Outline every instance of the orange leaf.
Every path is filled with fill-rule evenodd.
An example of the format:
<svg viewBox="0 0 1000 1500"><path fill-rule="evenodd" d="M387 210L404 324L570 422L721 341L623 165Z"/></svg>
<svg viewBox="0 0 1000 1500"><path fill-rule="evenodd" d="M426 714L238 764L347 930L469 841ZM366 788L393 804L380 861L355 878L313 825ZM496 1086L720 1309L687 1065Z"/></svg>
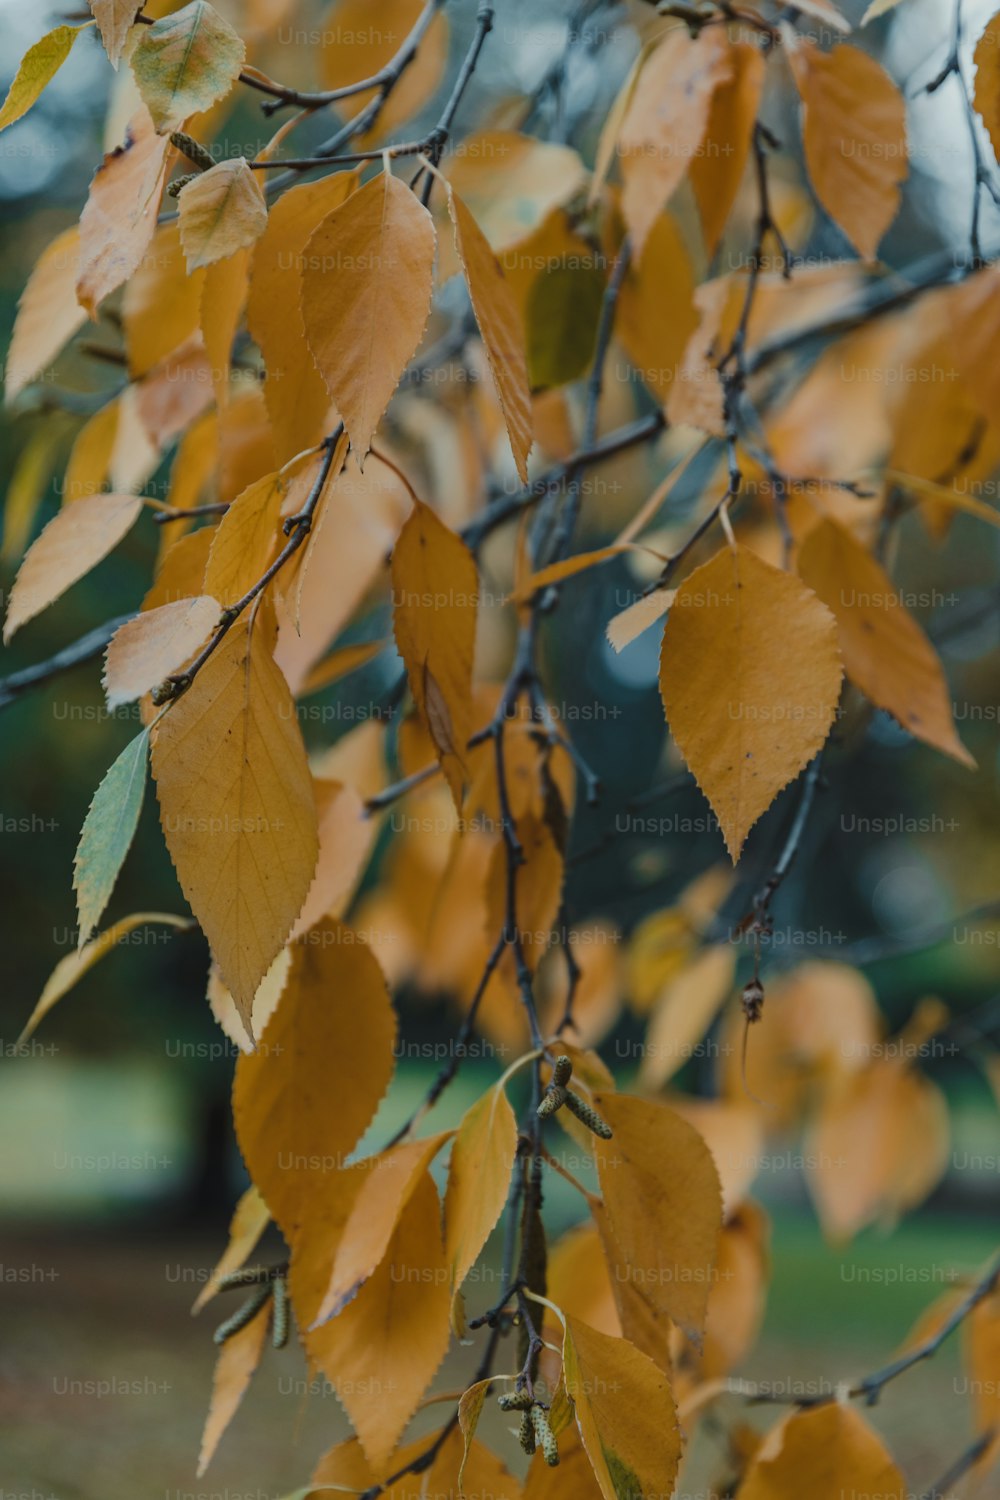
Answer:
<svg viewBox="0 0 1000 1500"><path fill-rule="evenodd" d="M392 1075L395 1019L379 966L368 948L350 928L326 921L293 946L292 972L257 1052L237 1059L233 1099L237 1139L250 1172L284 1234L292 1243L312 1213L320 1213L325 1190L344 1164L373 1115Z"/></svg>
<svg viewBox="0 0 1000 1500"><path fill-rule="evenodd" d="M826 54L806 39L788 50L788 58L803 107L803 142L808 175L821 205L865 259L875 259L879 244L896 215L900 200L900 184L907 176L906 102L890 77L872 57L844 43Z"/></svg>
<svg viewBox="0 0 1000 1500"><path fill-rule="evenodd" d="M423 503L417 500L392 553L393 620L396 643L406 665L411 691L429 731L459 811L467 773L466 752L472 725L472 676L478 603L478 576L475 561L465 544Z"/></svg>
<svg viewBox="0 0 1000 1500"><path fill-rule="evenodd" d="M533 423L523 324L516 301L507 284L500 264L474 218L449 184L447 188L449 212L453 221L456 249L464 271L472 304L503 413L518 474L523 482L527 482L527 460L532 444Z"/></svg>
<svg viewBox="0 0 1000 1500"><path fill-rule="evenodd" d="M465 1114L452 1147L444 1209L446 1256L454 1289L458 1290L473 1266L504 1209L513 1169L517 1138L516 1120L503 1088L498 1084L486 1092Z"/></svg>
<svg viewBox="0 0 1000 1500"><path fill-rule="evenodd" d="M431 304L435 237L432 218L412 191L388 172L382 172L331 212L307 242L302 280L302 310L308 343L326 385L341 414L356 454L363 459L404 368L420 342Z"/></svg>
<svg viewBox="0 0 1000 1500"><path fill-rule="evenodd" d="M197 1473L198 1477L204 1474L216 1450L218 1443L238 1408L261 1359L268 1328L271 1309L268 1301L259 1310L250 1323L229 1338L222 1347L217 1361L209 1410L203 1434Z"/></svg>
<svg viewBox="0 0 1000 1500"><path fill-rule="evenodd" d="M846 674L877 707L886 710L917 738L972 768L976 763L960 741L954 725L950 696L941 663L932 645L899 597L892 581L878 562L838 523L826 518L807 536L799 556L799 574L835 616Z"/></svg>
<svg viewBox="0 0 1000 1500"><path fill-rule="evenodd" d="M885 1500L905 1500L909 1493L903 1477L879 1438L854 1408L833 1401L786 1417L768 1434L752 1461L739 1492L740 1500L798 1500L807 1494L810 1500L842 1500L845 1495L881 1496Z"/></svg>

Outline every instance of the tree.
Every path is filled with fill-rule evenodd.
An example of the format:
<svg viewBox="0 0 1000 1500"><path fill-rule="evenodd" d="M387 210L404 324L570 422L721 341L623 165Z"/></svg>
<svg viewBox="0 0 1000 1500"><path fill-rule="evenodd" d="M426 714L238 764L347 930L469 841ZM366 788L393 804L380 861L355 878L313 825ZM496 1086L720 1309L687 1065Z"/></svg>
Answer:
<svg viewBox="0 0 1000 1500"><path fill-rule="evenodd" d="M81 218L41 255L21 299L7 363L7 401L18 400L92 319L122 380L76 431L59 509L28 547L7 603L6 641L146 523L161 537L143 605L4 683L7 700L102 652L108 705L139 703L142 726L97 787L75 858L80 947L55 968L25 1034L138 924L201 929L211 949L210 1004L237 1048L232 1115L250 1178L215 1276L198 1304L240 1288L249 1298L218 1328L219 1361L201 1455L203 1471L260 1361L295 1328L309 1360L336 1388L357 1436L325 1455L310 1484L364 1494L522 1494L509 1464L475 1436L486 1401L497 1399L531 1458L524 1495L669 1496L678 1484L684 1442L710 1407L736 1433L740 1398L781 1399L730 1379L753 1345L766 1292L768 1224L750 1191L764 1137L806 1126L809 1188L835 1243L923 1203L948 1164L948 1108L922 1064L930 1041L972 1033L996 1081L995 1012L972 1024L926 1001L891 1039L870 982L843 954L784 964L771 951L777 909L820 802L879 712L972 776L939 655L892 577L900 555L998 525L998 510L977 496L1000 462L994 353L1000 304L986 220L1000 197L1000 15L969 43L958 0L944 64L922 92L950 91L972 166L968 236L888 272L877 256L901 213L912 221L904 92L876 56L889 23L906 27L906 0L874 0L857 35L831 2L633 6L627 16L579 5L529 94L500 102L483 82L502 27L490 3L337 0L324 20L320 91L278 81L262 68L296 5L90 3L110 63L137 91L126 131L95 173ZM691 869L671 902L621 930L579 902L577 814L604 819L595 849L614 858L618 838L547 656L584 649L566 599L587 592L603 609L612 572L635 597L603 615L616 653L660 630L659 685L676 769L630 804L630 815L696 783L733 865ZM898 1357L844 1391L797 1397L760 1445L734 1442L723 1492L745 1500L906 1493L906 1479L861 1409L963 1324L977 1400L973 1436L939 1485L983 1476L997 1458L1000 1259L942 1301ZM392 1135L359 1146L391 1082L409 996L446 996L458 1027L423 1101ZM141 911L98 930L133 839L151 768L167 847L193 918ZM335 686L382 663L378 721L310 759L302 728ZM13 126L64 62L87 24L58 26L25 56L0 115ZM577 60L600 61L612 33L635 61L599 120L568 103ZM454 1126L423 1128L479 1040L510 1062ZM406 1437L453 1337L474 1345L466 1385L427 1438ZM45 429L16 473L5 541L27 543L46 495ZM649 1029L627 1092L598 1054L627 997ZM710 1036L724 1041L714 1098L665 1090ZM602 505L598 480L640 457L656 486L640 506ZM552 1244L543 1199L552 1173L578 1191L584 1222ZM227 123L251 102L280 127L249 156L231 151ZM288 1242L285 1260L251 1263L271 1220ZM823 882L817 859L795 874Z"/></svg>

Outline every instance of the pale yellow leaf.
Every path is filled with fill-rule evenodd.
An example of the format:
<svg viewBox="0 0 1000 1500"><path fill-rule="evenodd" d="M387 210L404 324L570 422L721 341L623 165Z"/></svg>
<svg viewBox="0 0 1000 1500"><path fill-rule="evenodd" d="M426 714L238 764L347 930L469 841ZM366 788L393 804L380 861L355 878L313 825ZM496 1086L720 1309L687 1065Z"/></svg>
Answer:
<svg viewBox="0 0 1000 1500"><path fill-rule="evenodd" d="M189 660L218 623L221 607L215 599L205 595L179 600L142 613L119 628L109 643L105 657L103 680L109 708L114 709L146 693Z"/></svg>
<svg viewBox="0 0 1000 1500"><path fill-rule="evenodd" d="M28 1040L46 1014L83 976L94 965L138 927L148 924L166 925L184 931L192 925L188 919L164 913L144 912L120 920L91 941L60 960L50 976L18 1041L19 1046Z"/></svg>
<svg viewBox="0 0 1000 1500"><path fill-rule="evenodd" d="M77 294L80 304L96 319L98 305L136 271L154 234L171 148L167 139L156 134L148 112L143 106L129 123L124 144L105 156L93 179L79 226L80 255Z"/></svg>
<svg viewBox="0 0 1000 1500"><path fill-rule="evenodd" d="M647 237L656 219L680 183L705 136L713 94L718 87L727 85L731 74L727 42L722 28L704 27L693 39L685 28L671 29L649 57L638 76L618 141L623 182L622 211L631 234L635 254L641 258Z"/></svg>
<svg viewBox="0 0 1000 1500"><path fill-rule="evenodd" d="M193 0L189 5L146 26L137 27L130 46L129 62L135 81L159 133L164 134L180 129L189 116L206 110L230 90L240 71L245 55L244 42L207 0Z"/></svg>
<svg viewBox="0 0 1000 1500"><path fill-rule="evenodd" d="M680 584L665 627L660 665L661 694L673 737L719 820L731 857L736 861L749 830L779 792L808 764L825 740L836 714L842 676L834 616L799 580L764 561L743 545L724 549Z"/></svg>
<svg viewBox="0 0 1000 1500"><path fill-rule="evenodd" d="M315 807L310 776L293 701L272 657L273 634L265 614L247 611L237 620L186 691L159 720L153 736L152 762L166 843L185 894L208 939L223 977L248 1027L254 992L290 933L313 878L318 850Z"/></svg>
<svg viewBox="0 0 1000 1500"><path fill-rule="evenodd" d="M182 189L178 198L179 230L189 272L201 266L209 266L254 244L266 227L267 211L262 191L256 176L243 157L225 160L197 176Z"/></svg>
<svg viewBox="0 0 1000 1500"><path fill-rule="evenodd" d="M40 255L20 297L7 357L5 375L5 401L9 405L25 386L50 364L66 342L86 320L86 313L77 300L76 283L80 251L80 231L74 224L55 238Z"/></svg>
<svg viewBox="0 0 1000 1500"><path fill-rule="evenodd" d="M649 594L642 596L611 619L606 628L606 637L618 654L667 613L676 597L676 589L657 589Z"/></svg>
<svg viewBox="0 0 1000 1500"><path fill-rule="evenodd" d="M108 555L134 524L142 508L142 499L131 495L99 494L82 499L60 511L48 524L27 553L11 589L3 635L5 643L25 623L46 608Z"/></svg>
<svg viewBox="0 0 1000 1500"><path fill-rule="evenodd" d="M340 916L356 887L372 849L378 828L377 821L367 815L363 802L354 787L335 781L316 779L314 783L317 809L319 852L315 875L305 902L293 929L293 938L301 937L324 916Z"/></svg>
<svg viewBox="0 0 1000 1500"><path fill-rule="evenodd" d="M90 8L95 18L105 49L113 67L117 70L125 43L137 13L136 0L89 0Z"/></svg>

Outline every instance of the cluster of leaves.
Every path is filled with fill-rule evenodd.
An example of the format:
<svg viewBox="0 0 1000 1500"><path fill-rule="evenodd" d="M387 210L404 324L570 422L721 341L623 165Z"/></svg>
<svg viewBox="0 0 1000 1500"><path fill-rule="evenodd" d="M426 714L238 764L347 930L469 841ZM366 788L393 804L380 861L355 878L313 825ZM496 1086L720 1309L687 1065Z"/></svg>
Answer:
<svg viewBox="0 0 1000 1500"><path fill-rule="evenodd" d="M374 1494L521 1493L519 1483L474 1433L494 1384L533 1458L524 1495L670 1496L688 1437L753 1345L767 1289L768 1217L749 1194L767 1133L807 1129L810 1185L826 1232L838 1241L924 1201L949 1156L944 1097L913 1060L950 1022L936 1001L919 1008L893 1046L865 977L845 965L814 962L764 992L757 962L735 1008L736 958L721 911L741 886L714 868L633 932L626 966L610 923L571 917L565 875L578 780L596 801L599 783L554 711L537 650L568 581L626 554L652 581L607 627L617 651L664 619L659 682L672 741L715 813L733 862L776 795L805 772L790 835L742 926L760 939L808 818L823 748L842 713L887 710L915 739L968 767L938 655L888 574L889 543L903 514L920 509L930 541L945 538L956 510L996 527L998 513L966 492L1000 463L994 350L1000 283L980 244L980 197L996 190L975 116L1000 140L1000 17L982 35L968 110L977 163L969 250L894 284L874 264L907 181L906 107L900 89L863 46L806 34L851 28L829 0L800 0L796 23L733 4L667 5L633 17L643 41L588 167L575 149L499 123L448 145L494 21L483 3L436 124L416 140L385 140L438 95L449 47L445 7L383 0L384 33L365 32L357 0L337 0L321 92L281 84L256 66L291 3L261 0L242 35L206 0L177 7L91 0L127 127L94 176L82 217L42 254L22 297L6 369L9 402L49 368L90 316L122 343L104 349L127 377L75 434L60 509L28 549L7 604L6 640L85 576L151 511L161 533L153 578L140 610L105 643L108 704L139 703L143 726L98 787L76 853L80 948L53 972L30 1027L135 925L187 919L140 911L94 937L128 853L152 766L165 838L182 891L213 953L208 1002L241 1052L232 1096L236 1133L251 1179L205 1301L249 1285L251 1300L226 1323L202 1454L204 1469L262 1357L269 1327L284 1342L289 1303L308 1362L336 1388L357 1437L326 1454L311 1484ZM1000 1340L1000 1295L993 1267L895 1362L839 1399L803 1404L760 1441L733 1424L730 1483L744 1500L906 1493L902 1473L856 1408L963 1321L980 1386ZM461 1021L453 1054L418 1112L382 1150L355 1155L393 1076L397 1021L387 982L452 996ZM400 665L385 714L309 758L298 704L394 649ZM662 479L610 545L574 552L590 467L644 446ZM513 1050L514 1063L453 1129L417 1135L477 1031ZM487 1331L470 1388L432 1441L404 1438L452 1340ZM291 115L254 158L213 153L240 85ZM85 27L60 26L27 53L0 114L0 129L27 111ZM597 1052L627 997L650 1027L636 1094L621 1093ZM719 1016L731 1044L714 1101L662 1092ZM45 437L23 456L5 521L7 555L30 540L48 472ZM569 1178L585 1201L586 1224L547 1248L541 1186L550 1170ZM467 1319L464 1287L501 1218L507 1223L499 1302ZM334 137L296 158L286 148L294 127L335 106L346 113ZM995 1461L996 1397L979 1402L969 1471ZM804 175L795 173L763 113L800 118ZM398 803L413 811L366 883L382 813ZM272 1220L288 1243L287 1266L244 1267ZM593 1167L589 1187L545 1143L562 1128ZM508 115L525 127L560 83L558 66ZM810 266L797 253L814 234L839 235L845 257ZM844 366L905 370L909 378L837 387ZM353 638L389 599L393 640ZM636 372L621 392L605 388L612 345ZM694 524L671 506L690 475L700 475ZM946 78L965 91L959 20ZM503 610L485 605L483 577L500 579ZM167 500L142 493L169 461ZM764 1014L744 1073L739 1039ZM508 1375L495 1368L511 1334L519 1350ZM449 1151L443 1196L430 1169ZM484 508L468 501L504 474ZM930 372L954 371L943 397Z"/></svg>

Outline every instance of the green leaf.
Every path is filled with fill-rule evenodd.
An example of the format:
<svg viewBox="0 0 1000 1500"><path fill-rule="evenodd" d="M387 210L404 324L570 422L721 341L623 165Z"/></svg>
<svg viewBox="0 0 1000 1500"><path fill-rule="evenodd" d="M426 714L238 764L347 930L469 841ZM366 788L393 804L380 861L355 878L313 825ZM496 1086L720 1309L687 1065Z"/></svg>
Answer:
<svg viewBox="0 0 1000 1500"><path fill-rule="evenodd" d="M33 105L69 55L78 34L85 28L62 25L45 35L28 50L21 62L0 111L0 131L20 119Z"/></svg>
<svg viewBox="0 0 1000 1500"><path fill-rule="evenodd" d="M144 795L148 763L149 731L144 728L119 755L98 787L85 820L75 858L74 885L77 895L80 946L86 942L103 913L135 833Z"/></svg>
<svg viewBox="0 0 1000 1500"><path fill-rule="evenodd" d="M527 303L527 327L529 380L533 389L546 389L564 384L580 377L587 371L593 358L605 286L603 272L593 267L556 263L541 273L532 284Z"/></svg>
<svg viewBox="0 0 1000 1500"><path fill-rule="evenodd" d="M227 93L239 74L246 54L242 39L206 0L195 0L183 9L142 29L131 52L130 62L135 81L153 119L157 132L162 135L178 129L191 115L204 111Z"/></svg>

